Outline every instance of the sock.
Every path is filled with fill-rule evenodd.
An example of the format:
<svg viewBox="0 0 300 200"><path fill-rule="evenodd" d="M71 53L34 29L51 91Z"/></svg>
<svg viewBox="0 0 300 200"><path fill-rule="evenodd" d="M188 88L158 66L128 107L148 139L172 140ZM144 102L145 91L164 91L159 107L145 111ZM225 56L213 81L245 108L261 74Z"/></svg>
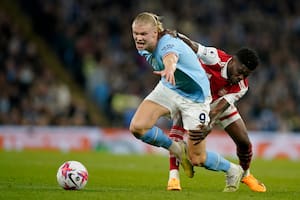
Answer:
<svg viewBox="0 0 300 200"><path fill-rule="evenodd" d="M173 169L179 170L179 166L180 162L179 161L174 154L170 153L169 156L169 170L175 170Z"/></svg>
<svg viewBox="0 0 300 200"><path fill-rule="evenodd" d="M250 176L250 169L248 169L244 171L243 176L244 177L248 176L249 174Z"/></svg>
<svg viewBox="0 0 300 200"><path fill-rule="evenodd" d="M149 130L148 130L144 135L140 137L141 140L146 143L152 145L159 147L164 147L162 148L169 149L172 145L173 141L167 136L164 133L161 129L155 126L154 126ZM174 144L173 147L171 148L174 148ZM175 148L176 150L176 147ZM180 147L179 148L180 150Z"/></svg>
<svg viewBox="0 0 300 200"><path fill-rule="evenodd" d="M216 171L222 171L227 172L229 170L230 166L230 162L224 158L219 154L214 152L211 152L207 151L206 154L206 160L204 164L204 167L209 170Z"/></svg>
<svg viewBox="0 0 300 200"><path fill-rule="evenodd" d="M237 148L237 157L238 155L240 165L243 169L245 172L248 168L249 169L253 153L252 151L252 147L251 143L248 145L238 145Z"/></svg>
<svg viewBox="0 0 300 200"><path fill-rule="evenodd" d="M169 134L169 136L172 140L177 141L182 141L186 130L181 127L177 126L173 126L170 131ZM171 179L171 170L177 170L178 172L180 163L179 161L174 154L170 152L169 157L169 164L170 176L169 176Z"/></svg>
<svg viewBox="0 0 300 200"><path fill-rule="evenodd" d="M173 169L169 171L169 179L176 178L176 179L180 179L179 172L179 170L177 169Z"/></svg>

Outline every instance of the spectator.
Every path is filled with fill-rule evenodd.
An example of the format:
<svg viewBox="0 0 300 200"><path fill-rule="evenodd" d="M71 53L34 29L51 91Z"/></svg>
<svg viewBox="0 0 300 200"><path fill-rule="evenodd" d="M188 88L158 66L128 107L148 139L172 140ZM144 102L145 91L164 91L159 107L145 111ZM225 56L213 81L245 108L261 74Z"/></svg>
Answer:
<svg viewBox="0 0 300 200"><path fill-rule="evenodd" d="M0 124L13 125L86 125L90 124L89 118L84 104L72 98L72 95L67 85L61 82L54 75L47 67L40 57L33 42L24 37L19 30L18 26L12 23L9 17L6 13L0 11L0 33L1 37L0 42L0 66L2 66L0 70ZM62 122L57 120L57 116L61 116Z"/></svg>
<svg viewBox="0 0 300 200"><path fill-rule="evenodd" d="M84 76L84 63L87 53L96 60L97 65L101 66L101 70L96 73L106 74L100 83L96 85L101 87L90 95L106 113L113 125L124 126L123 113L114 113L111 102L115 95L122 93L142 97L150 91L156 77L149 75L146 63L137 56L134 47L131 43L130 23L137 12L148 11L167 16L168 20L164 22L167 26L184 32L194 39L213 46L217 46L223 49L234 50L241 46L249 46L257 50L262 62L261 68L250 77L250 83L255 81L255 86L250 86L249 92L244 98L243 102L239 104L241 112L247 122L250 130L297 131L300 126L300 105L296 102L300 102L300 80L300 59L298 55L300 44L299 36L300 30L300 2L291 0L281 1L262 1L256 0L252 1L234 0L229 4L224 1L204 1L186 0L183 6L178 0L167 0L159 3L149 0L107 1L109 0L99 1L95 0L87 1L75 0L71 1L33 0L30 5L25 0L19 0L21 7L30 15L39 34L44 35L44 37L57 53L76 80L89 91L89 84L94 81L94 76ZM1 34L10 38L10 52L7 48L7 53L14 57L17 52L19 36L14 27L7 28L8 24L3 24L3 16ZM6 76L13 81L16 69L8 56ZM130 87L136 77L141 77L149 82L138 85L134 88ZM276 119L277 123L266 126L260 124L261 119L265 120ZM292 106L280 107L286 100ZM42 21L37 16L45 16ZM105 97L99 100L102 93ZM0 43L2 48L4 39ZM101 59L96 57L101 54Z"/></svg>

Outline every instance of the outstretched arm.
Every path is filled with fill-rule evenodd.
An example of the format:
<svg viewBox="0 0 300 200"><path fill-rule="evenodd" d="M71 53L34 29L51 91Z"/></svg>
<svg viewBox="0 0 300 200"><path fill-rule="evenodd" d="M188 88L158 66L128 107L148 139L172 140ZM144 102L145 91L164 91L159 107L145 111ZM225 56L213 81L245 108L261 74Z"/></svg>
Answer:
<svg viewBox="0 0 300 200"><path fill-rule="evenodd" d="M176 54L174 53L168 53L163 59L163 63L165 67L165 69L160 71L154 71L153 73L161 76L166 78L166 80L170 83L174 85L176 84L174 74L176 70L176 65L178 61L178 58Z"/></svg>

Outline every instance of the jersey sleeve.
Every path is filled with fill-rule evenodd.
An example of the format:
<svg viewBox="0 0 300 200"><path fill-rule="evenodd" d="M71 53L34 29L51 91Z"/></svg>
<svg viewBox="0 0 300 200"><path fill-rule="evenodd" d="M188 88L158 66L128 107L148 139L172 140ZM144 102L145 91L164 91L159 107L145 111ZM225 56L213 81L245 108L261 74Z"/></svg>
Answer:
<svg viewBox="0 0 300 200"><path fill-rule="evenodd" d="M198 58L200 58L204 64L211 65L218 64L216 63L220 62L220 59L218 55L218 50L214 47L208 47L201 45L203 44L198 43L198 49L197 54Z"/></svg>
<svg viewBox="0 0 300 200"><path fill-rule="evenodd" d="M240 84L237 84L230 86L229 91L226 95L223 96L229 104L233 104L246 94L246 93L248 90L248 85L247 80L243 80L238 83Z"/></svg>

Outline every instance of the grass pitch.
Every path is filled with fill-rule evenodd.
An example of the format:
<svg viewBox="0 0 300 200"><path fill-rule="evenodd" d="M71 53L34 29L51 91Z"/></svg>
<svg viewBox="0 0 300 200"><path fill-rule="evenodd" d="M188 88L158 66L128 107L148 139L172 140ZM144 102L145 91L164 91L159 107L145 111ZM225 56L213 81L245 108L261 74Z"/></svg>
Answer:
<svg viewBox="0 0 300 200"><path fill-rule="evenodd" d="M213 172L200 168L196 168L196 173L194 178L190 179L181 174L181 181L182 191L166 191L166 186L168 175L168 158L163 156L147 155L113 155L105 153L96 152L80 153L69 153L38 151L9 152L0 151L0 199L20 199L31 200L41 199L45 200L76 199L83 199L88 200L92 199L111 200L177 200L194 200L205 199L209 200L230 199L253 200L257 199L288 200L298 199L300 194L300 162L284 160L261 160L255 159L252 163L252 173L258 178L266 184L268 192L264 193L256 193L252 192L242 183L238 192L232 193L223 193L222 191L225 184L224 172ZM87 167L89 174L89 179L85 188L80 191L66 191L60 188L56 181L56 173L58 168L63 162L68 160L77 160L83 163Z"/></svg>

